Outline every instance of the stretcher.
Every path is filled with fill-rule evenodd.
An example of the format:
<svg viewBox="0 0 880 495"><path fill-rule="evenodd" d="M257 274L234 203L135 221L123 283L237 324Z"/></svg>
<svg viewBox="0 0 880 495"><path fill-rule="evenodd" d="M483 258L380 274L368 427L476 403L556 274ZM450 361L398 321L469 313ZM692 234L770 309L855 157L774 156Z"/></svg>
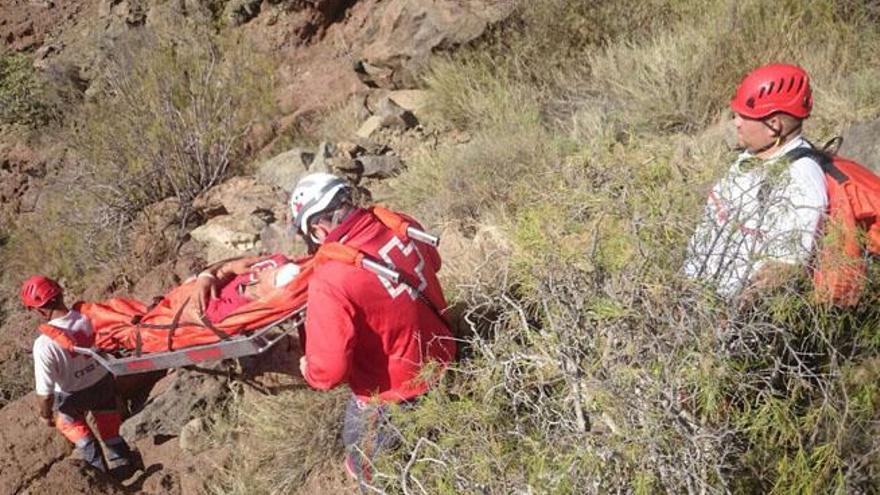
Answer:
<svg viewBox="0 0 880 495"><path fill-rule="evenodd" d="M137 355L117 356L113 353L96 348L74 347L75 352L91 357L115 376L121 376L194 365L205 362L237 358L261 354L298 329L304 323L306 307L304 307L289 317L271 324L249 335L237 335L214 343L198 345L176 350Z"/></svg>
<svg viewBox="0 0 880 495"><path fill-rule="evenodd" d="M393 283L412 286L404 275L393 266L341 243L329 243L322 246L314 256L296 261L301 270L298 277L271 296L239 308L218 323L182 321L183 310L192 298L193 280L167 293L156 306L148 308L138 301L118 297L101 303L81 303L78 309L89 318L95 331L95 338L89 347L68 342L61 346L77 353L90 356L116 376L127 375L199 364L203 362L257 355L266 351L304 324L306 311L308 281L316 266L331 260L364 268ZM371 210L400 237L435 246L439 245L439 238L413 226L388 210L376 207Z"/></svg>

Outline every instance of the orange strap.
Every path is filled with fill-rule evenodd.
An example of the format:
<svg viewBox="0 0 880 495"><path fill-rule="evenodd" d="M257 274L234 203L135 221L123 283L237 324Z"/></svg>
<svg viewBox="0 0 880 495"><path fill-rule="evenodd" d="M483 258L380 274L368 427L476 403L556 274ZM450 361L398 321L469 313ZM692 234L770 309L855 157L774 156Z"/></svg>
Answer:
<svg viewBox="0 0 880 495"><path fill-rule="evenodd" d="M321 245L315 255L315 263L318 265L330 260L338 261L343 263L357 267L361 267L365 256L359 249L345 245L339 242L332 242ZM410 227L410 222L399 214L381 206L373 206L369 210L377 219L397 236L403 239L408 239L407 229Z"/></svg>
<svg viewBox="0 0 880 495"><path fill-rule="evenodd" d="M408 238L407 230L410 226L410 222L405 219L399 214L381 206L373 206L370 210L385 226L394 232L394 234L403 239Z"/></svg>
<svg viewBox="0 0 880 495"><path fill-rule="evenodd" d="M348 246L338 242L332 242L324 244L320 247L315 255L315 263L319 265L331 260L337 261L357 267L361 267L365 254L356 248Z"/></svg>
<svg viewBox="0 0 880 495"><path fill-rule="evenodd" d="M73 339L60 329L47 324L41 324L38 328L39 332L51 339L64 349L72 353L76 344Z"/></svg>

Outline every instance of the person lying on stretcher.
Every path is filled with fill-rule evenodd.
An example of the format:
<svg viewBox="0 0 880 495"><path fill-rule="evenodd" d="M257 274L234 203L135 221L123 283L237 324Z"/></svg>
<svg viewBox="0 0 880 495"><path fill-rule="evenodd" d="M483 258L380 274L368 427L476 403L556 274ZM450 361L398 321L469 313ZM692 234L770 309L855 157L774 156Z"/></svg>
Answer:
<svg viewBox="0 0 880 495"><path fill-rule="evenodd" d="M187 312L188 316L195 321L206 319L213 323L219 322L235 310L251 302L268 296L276 289L284 286L296 278L301 268L295 263L283 255L276 254L267 256L255 256L231 259L215 264L198 274L193 291L194 299Z"/></svg>

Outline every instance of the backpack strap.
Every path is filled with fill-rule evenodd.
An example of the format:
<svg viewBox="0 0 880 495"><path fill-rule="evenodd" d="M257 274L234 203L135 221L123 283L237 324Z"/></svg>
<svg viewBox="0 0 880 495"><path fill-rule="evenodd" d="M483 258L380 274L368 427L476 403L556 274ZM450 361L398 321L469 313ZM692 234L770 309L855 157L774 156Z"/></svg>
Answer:
<svg viewBox="0 0 880 495"><path fill-rule="evenodd" d="M345 264L357 267L362 267L364 257L364 253L357 249L339 242L332 242L321 245L315 255L315 264L319 265L331 260L341 262Z"/></svg>
<svg viewBox="0 0 880 495"><path fill-rule="evenodd" d="M72 353L76 343L70 336L60 329L48 324L40 324L38 327L38 331L43 335L51 339L63 349Z"/></svg>
<svg viewBox="0 0 880 495"><path fill-rule="evenodd" d="M409 238L408 230L411 225L406 219L399 214L381 206L373 206L370 210L376 218L396 235L400 238L405 239Z"/></svg>
<svg viewBox="0 0 880 495"><path fill-rule="evenodd" d="M439 238L422 230L412 220L408 219L402 215L386 208L377 205L372 207L368 211L375 217L387 228L393 232L397 237L403 240L414 240L437 247L439 243Z"/></svg>
<svg viewBox="0 0 880 495"><path fill-rule="evenodd" d="M849 177L833 163L833 157L827 153L817 150L813 148L799 147L788 152L784 155L793 162L801 158L810 158L817 162L824 173L834 179L837 183L841 184L849 180Z"/></svg>

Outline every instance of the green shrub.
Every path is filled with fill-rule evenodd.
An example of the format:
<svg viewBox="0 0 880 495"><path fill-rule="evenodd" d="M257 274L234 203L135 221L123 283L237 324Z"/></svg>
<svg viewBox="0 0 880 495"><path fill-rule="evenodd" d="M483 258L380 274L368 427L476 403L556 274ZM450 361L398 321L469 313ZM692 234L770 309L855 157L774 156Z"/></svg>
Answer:
<svg viewBox="0 0 880 495"><path fill-rule="evenodd" d="M191 26L169 33L139 33L120 43L104 75L96 84L102 89L83 107L81 117L72 128L73 143L87 170L86 186L101 202L107 212L122 222L128 222L147 205L172 196L180 200L184 216L195 196L243 168L249 156L243 139L252 125L268 114L272 81L267 63L237 38L221 39Z"/></svg>
<svg viewBox="0 0 880 495"><path fill-rule="evenodd" d="M816 118L825 124L839 125L869 116L877 110L876 97L877 85L866 81L877 81L880 34L877 24L860 15L840 17L834 8L835 2L737 2L716 1L707 4L705 13L694 20L672 25L669 30L642 42L615 44L590 56L590 90L600 94L616 117L633 126L658 131L677 129L688 131L702 128L724 110L735 85L751 67L772 61L786 61L801 64L810 72L816 89ZM823 95L836 93L835 97L825 104Z"/></svg>
<svg viewBox="0 0 880 495"><path fill-rule="evenodd" d="M47 90L45 84L41 81L33 67L30 59L22 54L9 53L0 55L0 122L8 124L19 124L31 127L36 127L47 123L54 116L54 111L47 97Z"/></svg>

